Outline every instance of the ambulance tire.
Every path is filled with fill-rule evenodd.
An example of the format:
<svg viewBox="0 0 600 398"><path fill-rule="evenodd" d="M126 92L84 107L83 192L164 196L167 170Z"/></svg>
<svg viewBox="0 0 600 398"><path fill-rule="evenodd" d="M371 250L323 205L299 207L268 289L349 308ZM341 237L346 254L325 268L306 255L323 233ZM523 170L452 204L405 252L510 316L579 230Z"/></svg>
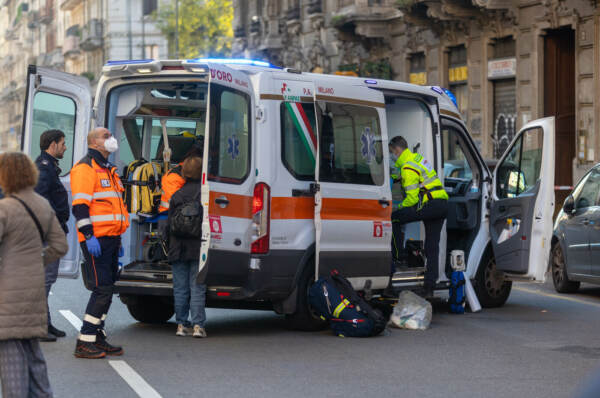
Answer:
<svg viewBox="0 0 600 398"><path fill-rule="evenodd" d="M174 315L174 307L173 302L160 296L136 296L134 297L128 297L125 301L128 309L132 317L136 320L143 323L165 323Z"/></svg>
<svg viewBox="0 0 600 398"><path fill-rule="evenodd" d="M493 308L503 306L507 300L511 292L512 286L512 282L503 280L502 274L497 272L495 260L491 248L487 249L483 257L475 277L474 288L481 306L485 308Z"/></svg>
<svg viewBox="0 0 600 398"><path fill-rule="evenodd" d="M307 331L318 331L324 329L329 325L313 312L309 304L308 293L310 287L314 281L314 260L310 260L303 270L298 282L297 290L298 288L296 311L295 313L286 315L287 326L292 330Z"/></svg>

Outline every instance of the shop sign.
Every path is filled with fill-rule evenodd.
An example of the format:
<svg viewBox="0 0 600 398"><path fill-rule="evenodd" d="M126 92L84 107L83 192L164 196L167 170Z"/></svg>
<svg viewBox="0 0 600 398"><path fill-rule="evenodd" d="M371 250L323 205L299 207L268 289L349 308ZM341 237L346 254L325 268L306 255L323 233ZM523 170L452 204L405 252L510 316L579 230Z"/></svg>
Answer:
<svg viewBox="0 0 600 398"><path fill-rule="evenodd" d="M510 78L516 76L516 58L508 58L506 59L502 59L492 60L488 61L488 79L493 79Z"/></svg>
<svg viewBox="0 0 600 398"><path fill-rule="evenodd" d="M449 69L449 82L451 83L462 82L467 81L468 77L468 70L467 66L460 66L456 67L453 67Z"/></svg>
<svg viewBox="0 0 600 398"><path fill-rule="evenodd" d="M427 83L427 79L426 72L420 72L416 73L410 73L409 77L409 81L411 84L422 85L426 85Z"/></svg>

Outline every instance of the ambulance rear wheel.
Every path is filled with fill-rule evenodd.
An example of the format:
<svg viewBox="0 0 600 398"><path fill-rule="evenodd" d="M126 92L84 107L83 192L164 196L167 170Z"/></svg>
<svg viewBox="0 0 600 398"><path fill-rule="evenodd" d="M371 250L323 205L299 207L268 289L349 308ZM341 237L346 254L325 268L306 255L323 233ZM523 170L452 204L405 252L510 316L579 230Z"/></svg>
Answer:
<svg viewBox="0 0 600 398"><path fill-rule="evenodd" d="M497 270L495 258L489 248L484 255L482 261L476 274L474 288L481 306L485 308L503 307L511 292L512 286L512 281L506 281L502 272Z"/></svg>
<svg viewBox="0 0 600 398"><path fill-rule="evenodd" d="M286 320L289 328L294 330L307 331L315 331L322 330L327 327L327 323L320 318L312 309L309 303L308 292L311 286L314 282L314 261L312 261L307 264L300 277L297 288L298 288L296 311L295 313L286 315Z"/></svg>
<svg viewBox="0 0 600 398"><path fill-rule="evenodd" d="M129 297L126 301L127 307L132 317L136 320L143 323L165 323L174 315L174 307L173 302L163 297L157 296L137 296L135 297Z"/></svg>

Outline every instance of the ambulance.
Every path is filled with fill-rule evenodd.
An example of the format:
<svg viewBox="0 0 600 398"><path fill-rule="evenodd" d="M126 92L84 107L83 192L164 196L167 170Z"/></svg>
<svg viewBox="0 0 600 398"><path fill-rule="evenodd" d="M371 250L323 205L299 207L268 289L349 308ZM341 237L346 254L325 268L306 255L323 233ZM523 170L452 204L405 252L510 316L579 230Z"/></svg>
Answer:
<svg viewBox="0 0 600 398"><path fill-rule="evenodd" d="M35 158L39 153L39 138L46 125L65 131L68 150L60 164L68 190L70 169L87 152L86 137L90 127L106 126L119 141L119 150L109 159L123 173L131 163L142 160L173 168L193 144L203 143L203 174L201 199L204 210L202 245L198 271L207 284L207 307L266 309L285 314L293 328L310 330L320 326L320 320L313 316L307 301L307 290L313 280L335 269L348 278L356 289L378 294L388 285L391 266L391 215L401 193L400 184L391 185L390 175L393 165L386 143L397 134L406 138L411 150L420 153L434 165L449 195L449 214L440 242L439 268L438 290L447 289L451 251L464 250L467 277L471 279L483 307L502 306L510 295L512 281L544 282L549 260L552 232L555 137L553 117L529 122L515 136L492 174L486 165L455 104L444 89L377 79L313 74L246 59L195 59L109 61L104 67L92 102L88 79L30 65L22 142L23 150ZM165 322L173 315L172 276L169 263L160 253L165 247L157 231L156 215L137 212L130 213L131 225L123 237L125 252L117 292L135 319L142 322ZM72 216L69 225L70 251L61 262L60 275L77 277L82 259ZM408 265L393 274L393 285L399 289L413 289L423 284L424 267ZM421 242L426 238L421 223L406 225L406 239ZM148 255L152 246L160 255Z"/></svg>

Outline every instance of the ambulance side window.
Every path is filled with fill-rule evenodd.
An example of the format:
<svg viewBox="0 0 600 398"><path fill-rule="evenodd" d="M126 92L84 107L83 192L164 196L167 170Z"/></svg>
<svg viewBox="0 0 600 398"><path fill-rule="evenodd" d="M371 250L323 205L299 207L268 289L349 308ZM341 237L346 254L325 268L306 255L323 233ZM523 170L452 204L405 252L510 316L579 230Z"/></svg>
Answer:
<svg viewBox="0 0 600 398"><path fill-rule="evenodd" d="M283 102L280 107L281 125L282 159L283 163L288 170L296 179L303 180L314 180L316 143L314 103Z"/></svg>
<svg viewBox="0 0 600 398"><path fill-rule="evenodd" d="M334 103L326 103L323 109L323 104L319 104L320 142L320 181L331 182L368 185L382 185L384 181L382 142L378 112L375 108L354 105Z"/></svg>
<svg viewBox="0 0 600 398"><path fill-rule="evenodd" d="M31 158L35 160L41 154L40 143L40 138L43 133L48 130L55 129L61 130L65 135L65 143L68 149L64 154L63 158L59 160L59 165L64 175L68 174L72 166L73 156L73 141L75 129L76 111L76 105L73 99L65 96L39 91L34 95L33 109L32 135L30 153Z"/></svg>

